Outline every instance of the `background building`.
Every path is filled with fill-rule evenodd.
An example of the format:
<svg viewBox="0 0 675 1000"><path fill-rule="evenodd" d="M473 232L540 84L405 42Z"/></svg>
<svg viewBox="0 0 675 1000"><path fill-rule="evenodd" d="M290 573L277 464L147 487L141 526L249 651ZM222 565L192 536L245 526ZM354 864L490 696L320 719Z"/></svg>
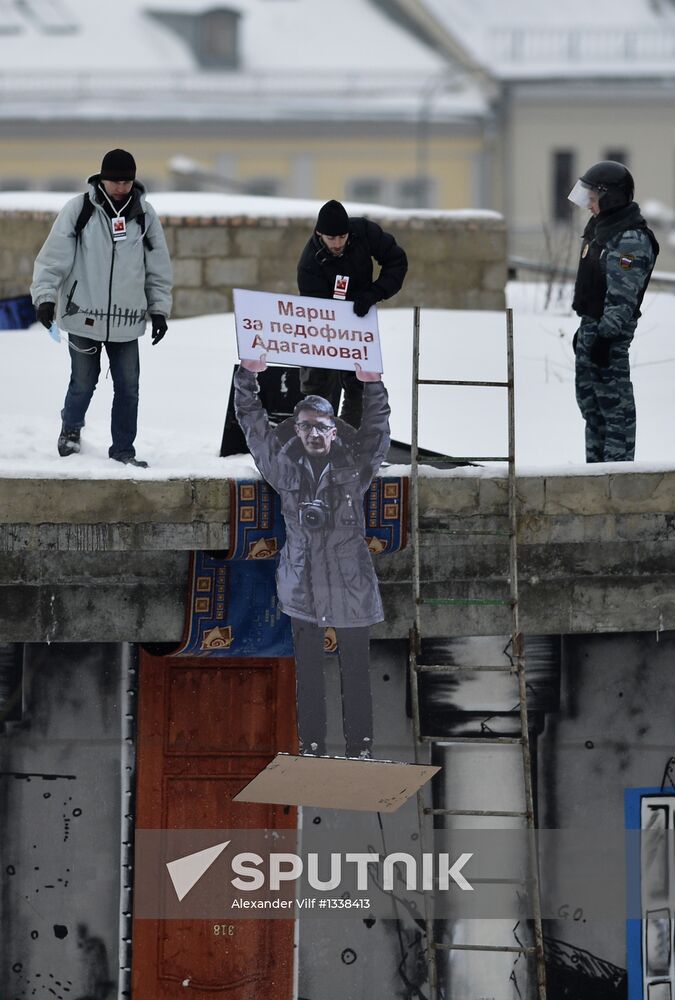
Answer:
<svg viewBox="0 0 675 1000"><path fill-rule="evenodd" d="M402 206L489 207L493 201L490 165L493 161L491 113L484 93L428 39L413 33L395 17L395 5L362 0L348 0L336 7L307 0L238 0L225 4L188 0L125 0L113 9L78 0L47 4L9 1L3 5L0 41L3 147L0 184L4 189L80 190L87 175L98 168L102 152L114 145L132 149L150 189L217 190L324 199L334 197Z"/></svg>
<svg viewBox="0 0 675 1000"><path fill-rule="evenodd" d="M497 207L505 213L511 237L511 252L555 264L571 264L577 256L580 215L566 199L576 179L590 164L603 159L616 159L627 164L636 179L636 197L650 219L658 223L662 251L658 268L673 270L675 256L668 240L675 204L675 5L669 0L586 3L576 0L560 5L517 0L504 8L487 0L469 4L461 0L420 0L420 4L484 67L498 89L497 128L501 146L495 170L502 180Z"/></svg>

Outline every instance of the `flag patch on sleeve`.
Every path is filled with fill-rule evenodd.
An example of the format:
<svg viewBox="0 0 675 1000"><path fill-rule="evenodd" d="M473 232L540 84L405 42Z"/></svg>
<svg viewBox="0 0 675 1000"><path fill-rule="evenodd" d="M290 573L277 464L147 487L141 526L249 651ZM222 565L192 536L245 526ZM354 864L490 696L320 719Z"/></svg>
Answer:
<svg viewBox="0 0 675 1000"><path fill-rule="evenodd" d="M619 262L622 269L629 269L632 267L634 260L634 256L630 254L626 254L620 256Z"/></svg>

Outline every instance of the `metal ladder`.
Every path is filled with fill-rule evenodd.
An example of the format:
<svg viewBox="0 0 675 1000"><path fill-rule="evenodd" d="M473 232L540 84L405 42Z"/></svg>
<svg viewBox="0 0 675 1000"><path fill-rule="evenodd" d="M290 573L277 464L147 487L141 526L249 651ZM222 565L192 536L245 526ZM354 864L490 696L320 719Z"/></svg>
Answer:
<svg viewBox="0 0 675 1000"><path fill-rule="evenodd" d="M530 837L528 856L528 878L533 917L533 946L506 946L470 944L445 944L436 941L432 900L425 896L426 947L431 1000L439 999L437 957L439 951L511 952L536 957L537 1000L546 1000L546 982L537 854L534 842L535 821L523 641L519 622L517 544L517 496L516 492L513 322L512 310L506 309L507 381L483 381L419 379L420 307L414 309L412 384L411 530L413 561L414 624L411 628L409 662L411 702L416 761L421 762L424 746L437 742L460 744L520 745L522 754L525 809L511 811L434 809L425 805L423 789L417 796L422 850L433 827L433 815L525 818ZM508 537L510 589L509 598L424 598L421 592L420 563L419 483L418 473L419 385L499 387L508 389L508 456L447 457L445 461L508 462L508 496L509 532L471 531L467 534L503 535ZM455 675L470 671L507 672L517 675L519 698L520 736L457 736L443 737L422 735L420 716L419 677L421 673ZM421 610L424 605L499 605L510 605L511 619L510 665L488 666L428 665L419 662L421 651Z"/></svg>

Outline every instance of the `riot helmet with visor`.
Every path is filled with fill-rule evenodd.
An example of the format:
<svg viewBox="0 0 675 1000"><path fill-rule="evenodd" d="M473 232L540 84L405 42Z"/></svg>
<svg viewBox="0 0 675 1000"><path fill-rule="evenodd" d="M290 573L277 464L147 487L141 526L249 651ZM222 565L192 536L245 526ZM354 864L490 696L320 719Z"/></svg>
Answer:
<svg viewBox="0 0 675 1000"><path fill-rule="evenodd" d="M568 200L582 208L592 210L594 201L600 211L626 206L632 202L634 191L634 180L626 166L616 161L599 161L589 168L579 179L568 196Z"/></svg>

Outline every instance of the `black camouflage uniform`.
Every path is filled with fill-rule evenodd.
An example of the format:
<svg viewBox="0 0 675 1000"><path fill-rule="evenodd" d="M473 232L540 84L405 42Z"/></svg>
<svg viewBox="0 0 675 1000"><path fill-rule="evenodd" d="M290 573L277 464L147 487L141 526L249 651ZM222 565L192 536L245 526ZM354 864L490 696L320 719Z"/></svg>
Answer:
<svg viewBox="0 0 675 1000"><path fill-rule="evenodd" d="M573 306L581 320L574 342L576 357L576 399L585 423L586 462L633 461L635 450L636 414L629 362L629 349L640 314L640 306L658 254L658 245L641 214L638 204L632 201L632 179L626 170L631 185L626 189L628 203L605 210L600 192L600 213L589 221L583 235Z"/></svg>

